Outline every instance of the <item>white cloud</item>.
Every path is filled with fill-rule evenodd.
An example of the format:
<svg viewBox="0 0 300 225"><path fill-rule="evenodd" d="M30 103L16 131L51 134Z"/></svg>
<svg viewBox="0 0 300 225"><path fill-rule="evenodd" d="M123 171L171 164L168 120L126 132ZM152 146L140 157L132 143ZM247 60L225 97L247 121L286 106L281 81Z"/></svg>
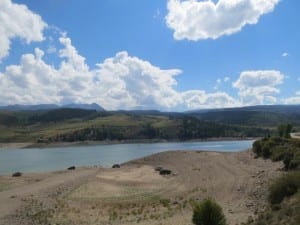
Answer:
<svg viewBox="0 0 300 225"><path fill-rule="evenodd" d="M59 40L64 47L58 51L61 62L58 68L49 65L43 60L44 52L40 49L36 48L34 54L26 54L22 56L19 65L10 65L6 67L4 72L0 74L0 105L13 104L28 104L51 103L61 104L74 102L77 103L90 103L95 102L110 110L117 109L159 109L163 110L208 108L217 107L227 107L240 104L226 93L222 92L210 93L200 90L195 90L183 92L179 92L175 90L177 83L175 77L182 72L178 69L171 69L165 70L153 65L149 62L135 57L129 56L127 52L120 52L98 64L96 69L92 70L88 67L83 56L81 56L71 42L70 38L63 35Z"/></svg>
<svg viewBox="0 0 300 225"><path fill-rule="evenodd" d="M245 71L241 73L239 79L233 83L233 87L237 88L239 91L239 95L241 99L243 104L247 105L264 104L271 104L277 101L275 95L281 91L276 87L284 81L284 75L280 71L272 70L259 70L257 71Z"/></svg>
<svg viewBox="0 0 300 225"><path fill-rule="evenodd" d="M292 97L285 99L284 103L287 104L300 104L300 96L294 96L296 97Z"/></svg>
<svg viewBox="0 0 300 225"><path fill-rule="evenodd" d="M279 1L280 0L220 0L216 3L210 0L203 1L193 0L168 0L167 9L168 7L168 12L166 19L167 26L174 31L174 38L178 40L186 39L196 41L206 39L216 39L224 35L229 35L241 31L244 26L248 24L256 24L262 15L271 12Z"/></svg>
<svg viewBox="0 0 300 225"><path fill-rule="evenodd" d="M96 102L108 109L157 108L167 109L175 106L182 101L180 93L176 92L174 88L177 83L174 77L182 72L178 69L164 70L136 57L129 56L127 52L119 52L113 58L108 58L98 65L97 69L91 70L85 62L85 58L80 55L72 44L70 38L63 36L58 40L64 47L59 52L59 56L62 60L58 69L48 65L43 60L44 51L35 48L35 54L27 54L23 55L19 65L11 65L6 67L5 71L1 74L0 87L1 93L0 104L23 104L85 102L89 103Z"/></svg>
<svg viewBox="0 0 300 225"><path fill-rule="evenodd" d="M214 108L224 108L229 107L240 106L240 102L230 96L226 93L225 92L207 93L205 91L201 90L192 90L181 93L185 104L188 109L193 109Z"/></svg>
<svg viewBox="0 0 300 225"><path fill-rule="evenodd" d="M289 54L288 52L283 52L282 55L282 57L286 57L290 55Z"/></svg>
<svg viewBox="0 0 300 225"><path fill-rule="evenodd" d="M40 102L48 103L57 102L56 91L57 87L52 85L55 81L57 77L57 71L53 68L45 63L42 59L44 53L39 49L35 49L35 54L26 54L22 56L21 60L20 65L11 65L6 67L4 74L1 74L1 80L0 84L1 94L1 104L13 104L18 103L22 104L35 103L42 103Z"/></svg>
<svg viewBox="0 0 300 225"><path fill-rule="evenodd" d="M101 102L105 102L104 107L111 108L170 108L176 106L181 100L180 94L175 91L173 87L177 85L177 81L173 77L181 73L179 69L164 70L138 58L129 56L127 52L118 52L115 57L106 59L102 64L98 64L99 69L96 71L97 79L99 80L97 84L103 93L101 97Z"/></svg>
<svg viewBox="0 0 300 225"><path fill-rule="evenodd" d="M19 38L23 39L28 43L35 41L40 41L44 40L43 34L43 30L47 27L47 25L40 16L36 14L31 11L24 5L16 4L11 2L11 0L0 0L0 25L1 23L0 30L0 60L5 57L9 54L10 44L11 44L11 40L15 38Z"/></svg>
<svg viewBox="0 0 300 225"><path fill-rule="evenodd" d="M96 102L108 110L121 109L150 109L173 110L182 110L206 108L219 108L239 106L251 104L258 104L273 103L277 101L276 94L280 92L277 87L284 80L284 75L277 71L245 71L241 73L239 79L232 85L239 90L240 101L234 98L225 92L217 91L213 93L208 93L203 90L189 90L182 92L176 90L177 83L176 78L182 71L178 69L162 69L142 59L128 55L125 51L118 53L114 56L106 59L97 65L96 69L90 69L86 63L84 57L79 54L77 50L72 44L71 39L64 35L58 39L64 47L57 52L61 62L57 68L46 63L43 59L45 52L36 47L34 54L24 54L21 58L19 65L8 65L0 75L0 105L15 104L29 104L52 103L60 104L69 103L89 103ZM228 77L216 80L217 85L229 81ZM297 102L299 96L285 100L287 102Z"/></svg>

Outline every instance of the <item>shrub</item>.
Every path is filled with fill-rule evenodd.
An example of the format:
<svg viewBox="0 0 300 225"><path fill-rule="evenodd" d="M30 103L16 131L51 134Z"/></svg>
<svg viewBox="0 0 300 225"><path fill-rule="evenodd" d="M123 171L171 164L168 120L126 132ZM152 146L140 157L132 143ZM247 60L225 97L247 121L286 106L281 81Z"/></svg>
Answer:
<svg viewBox="0 0 300 225"><path fill-rule="evenodd" d="M292 195L296 193L300 187L300 174L299 172L296 172L292 173L286 174L275 180L271 185L269 189L269 200L271 204L277 204L281 203L284 198Z"/></svg>
<svg viewBox="0 0 300 225"><path fill-rule="evenodd" d="M259 156L261 155L262 147L262 143L261 145L262 141L260 140L256 140L253 144L253 150L256 155Z"/></svg>
<svg viewBox="0 0 300 225"><path fill-rule="evenodd" d="M300 149L299 149L295 150L295 152L293 158L290 162L289 167L289 169L299 170L300 168Z"/></svg>
<svg viewBox="0 0 300 225"><path fill-rule="evenodd" d="M170 204L170 200L168 199L161 199L160 202L164 207L168 208Z"/></svg>
<svg viewBox="0 0 300 225"><path fill-rule="evenodd" d="M222 211L222 209L217 203L210 199L206 199L194 207L193 216L192 220L195 225L226 225L226 222L225 217Z"/></svg>
<svg viewBox="0 0 300 225"><path fill-rule="evenodd" d="M272 161L280 161L284 159L286 153L286 149L282 146L275 146L272 151L272 155L271 157Z"/></svg>
<svg viewBox="0 0 300 225"><path fill-rule="evenodd" d="M269 138L264 138L260 140L255 141L253 144L253 151L256 155L256 157L260 157L269 158L273 160L274 161L283 161L286 170L299 170L300 168L300 142L299 140L291 139L287 139L276 137L271 137Z"/></svg>
<svg viewBox="0 0 300 225"><path fill-rule="evenodd" d="M290 165L290 161L291 162L293 158L293 154L291 153L287 153L284 155L283 164L284 162L285 169L289 169Z"/></svg>
<svg viewBox="0 0 300 225"><path fill-rule="evenodd" d="M264 158L269 158L271 154L271 148L269 144L265 144L262 149L262 154Z"/></svg>

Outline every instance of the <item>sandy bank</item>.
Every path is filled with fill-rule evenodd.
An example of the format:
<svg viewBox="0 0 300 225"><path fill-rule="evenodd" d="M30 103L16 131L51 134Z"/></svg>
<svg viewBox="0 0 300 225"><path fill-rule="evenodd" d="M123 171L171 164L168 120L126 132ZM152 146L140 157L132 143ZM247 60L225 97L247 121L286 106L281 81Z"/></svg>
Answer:
<svg viewBox="0 0 300 225"><path fill-rule="evenodd" d="M259 138L251 137L236 138L234 137L228 137L226 138L216 138L198 139L194 139L183 141L178 139L174 140L156 139L147 139L125 140L119 140L121 141L115 140L95 141L91 141L69 142L63 142L41 143L0 143L0 150L4 148L6 149L9 148L49 148L68 147L85 146L102 145L123 144L128 144L149 143L165 143L170 142L168 143L187 142L198 142L217 141L221 141L250 140L254 140Z"/></svg>
<svg viewBox="0 0 300 225"><path fill-rule="evenodd" d="M25 148L29 146L33 145L33 143L0 143L0 150L3 149L10 149L21 148Z"/></svg>
<svg viewBox="0 0 300 225"><path fill-rule="evenodd" d="M266 203L266 191L269 180L281 173L278 169L282 167L281 163L274 163L267 160L255 159L250 151L235 153L230 153L179 151L171 151L153 155L123 164L120 169L88 168L83 168L72 171L64 171L52 173L27 175L18 178L6 177L0 177L0 224L110 224L141 224L145 225L160 224L168 225L181 224L191 224L192 206L194 202L211 196L221 205L228 220L229 224L235 225L247 220L249 216L254 216L258 212L263 209ZM159 165L172 170L173 175L162 176L153 169Z"/></svg>

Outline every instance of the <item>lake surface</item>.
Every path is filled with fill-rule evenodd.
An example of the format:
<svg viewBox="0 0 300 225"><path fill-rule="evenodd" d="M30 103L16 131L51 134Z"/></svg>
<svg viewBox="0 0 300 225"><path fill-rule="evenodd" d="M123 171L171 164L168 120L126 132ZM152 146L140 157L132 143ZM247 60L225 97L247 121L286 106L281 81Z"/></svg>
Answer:
<svg viewBox="0 0 300 225"><path fill-rule="evenodd" d="M197 142L160 143L132 144L97 145L87 146L68 147L58 148L50 148L6 149L0 149L0 175L10 174L17 171L24 172L44 172L65 169L72 165L79 166L86 166L101 165L107 167L117 163L121 163L156 153L172 150L189 150L193 151L198 150L228 152L235 152L245 150L252 147L253 140L241 140L237 141L219 141Z"/></svg>

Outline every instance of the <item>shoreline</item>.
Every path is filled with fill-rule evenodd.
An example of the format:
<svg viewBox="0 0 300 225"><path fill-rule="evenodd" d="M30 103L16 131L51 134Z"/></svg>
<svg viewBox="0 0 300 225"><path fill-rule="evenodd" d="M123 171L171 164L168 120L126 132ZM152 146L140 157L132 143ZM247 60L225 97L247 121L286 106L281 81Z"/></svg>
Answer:
<svg viewBox="0 0 300 225"><path fill-rule="evenodd" d="M110 224L111 208L117 204L121 207L117 214L122 216L114 220L115 225L150 225L157 224L158 220L153 217L139 221L139 215L130 212L142 212L146 215L162 215L172 212L172 216L164 217L159 221L166 225L179 224L190 224L191 213L190 206L193 201L210 197L214 197L223 209L229 224L239 224L247 220L248 216L253 216L266 205L265 199L268 181L281 173L278 169L282 167L282 163L275 163L268 160L254 158L253 153L248 151L234 153L202 152L181 150L157 153L121 164L121 168L117 169L89 167L79 167L74 170L64 170L41 173L29 173L17 178L9 176L0 176L3 188L0 192L0 224L28 224L39 222L38 218L27 216L29 212L45 212L50 224L57 222L64 222L63 218L71 222L67 224L72 224L80 219L81 224ZM157 164L174 172L172 176L162 176L154 170ZM160 199L168 199L170 203L167 208ZM69 213L75 210L81 213ZM97 222L91 223L91 218ZM128 192L129 188L135 192Z"/></svg>
<svg viewBox="0 0 300 225"><path fill-rule="evenodd" d="M183 140L175 139L171 140L161 139L145 139L123 140L119 140L121 141L115 140L93 141L86 141L68 142L64 142L42 143L34 143L30 142L14 143L15 142L7 143L0 143L0 151L4 149L12 149L19 148L17 149L38 148L53 148L76 147L87 146L106 145L129 144L140 144L163 143L178 143L183 142L181 143L201 142L224 141L232 141L255 140L259 138L260 137L244 137L240 138L236 137L223 137L219 138L213 138L197 139Z"/></svg>

